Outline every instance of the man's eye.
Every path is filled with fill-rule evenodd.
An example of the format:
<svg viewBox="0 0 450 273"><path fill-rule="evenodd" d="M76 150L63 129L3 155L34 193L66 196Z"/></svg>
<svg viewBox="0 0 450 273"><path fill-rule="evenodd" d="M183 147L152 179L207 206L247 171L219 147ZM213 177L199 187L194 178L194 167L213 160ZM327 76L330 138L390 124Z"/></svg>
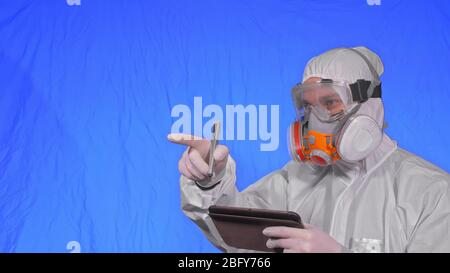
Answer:
<svg viewBox="0 0 450 273"><path fill-rule="evenodd" d="M327 107L332 107L337 105L338 103L338 101L336 100L329 100L325 101L326 108Z"/></svg>

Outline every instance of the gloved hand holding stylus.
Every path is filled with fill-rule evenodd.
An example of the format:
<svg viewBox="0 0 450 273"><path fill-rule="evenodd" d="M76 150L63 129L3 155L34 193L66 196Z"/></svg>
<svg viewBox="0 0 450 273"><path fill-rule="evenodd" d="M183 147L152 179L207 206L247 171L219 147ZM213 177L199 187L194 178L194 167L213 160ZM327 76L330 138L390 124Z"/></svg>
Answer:
<svg viewBox="0 0 450 273"><path fill-rule="evenodd" d="M209 178L208 174L210 147L211 143L209 140L186 134L168 134L168 140L174 143L185 145L189 147L183 154L178 164L179 172L186 177L197 182L203 186L209 186L219 181L222 175L227 163L229 151L227 147L223 145L217 145L214 150L213 155L214 159L213 176Z"/></svg>

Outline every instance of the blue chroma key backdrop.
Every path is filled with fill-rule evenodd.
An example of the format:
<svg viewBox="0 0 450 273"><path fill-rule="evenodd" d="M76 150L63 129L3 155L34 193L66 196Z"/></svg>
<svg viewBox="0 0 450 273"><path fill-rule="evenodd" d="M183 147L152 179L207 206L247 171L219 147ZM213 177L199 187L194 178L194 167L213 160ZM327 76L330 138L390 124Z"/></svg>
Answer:
<svg viewBox="0 0 450 273"><path fill-rule="evenodd" d="M184 147L169 143L165 138L178 118L171 111L181 104L192 111L190 131L210 120L207 116L194 120L194 112L202 114L208 105L216 105L225 112L227 105L252 105L259 109L267 107L267 124L276 123L279 130L271 140L277 146L271 151L262 151L261 145L270 142L259 133L251 140L247 127L245 140L224 140L237 162L238 187L242 190L262 176L283 166L289 159L286 142L286 128L296 118L290 97L290 88L301 79L305 64L312 57L332 48L364 45L378 53L384 62L383 89L388 134L403 147L450 172L450 88L450 0L345 0L338 1L284 0L276 1L254 0L150 0L13 0L0 0L0 251L5 252L214 252L219 251L207 241L196 226L181 212L177 164ZM271 106L279 106L279 117L270 111ZM201 109L194 109L195 98L201 99Z"/></svg>

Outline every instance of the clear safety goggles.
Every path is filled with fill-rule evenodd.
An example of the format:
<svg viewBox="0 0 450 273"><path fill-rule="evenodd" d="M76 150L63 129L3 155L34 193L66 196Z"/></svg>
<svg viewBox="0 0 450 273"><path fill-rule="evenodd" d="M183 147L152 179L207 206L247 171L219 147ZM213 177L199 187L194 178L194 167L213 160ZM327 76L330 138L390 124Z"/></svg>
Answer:
<svg viewBox="0 0 450 273"><path fill-rule="evenodd" d="M360 103L371 97L381 97L381 87L379 82L372 82L363 80L359 80L353 84L343 81L335 81L323 79L315 82L304 84L298 84L292 88L292 96L296 110L298 119L301 120L307 119L308 115L312 112L322 121L327 122L331 122L341 118L353 110ZM371 93L369 97L369 92Z"/></svg>

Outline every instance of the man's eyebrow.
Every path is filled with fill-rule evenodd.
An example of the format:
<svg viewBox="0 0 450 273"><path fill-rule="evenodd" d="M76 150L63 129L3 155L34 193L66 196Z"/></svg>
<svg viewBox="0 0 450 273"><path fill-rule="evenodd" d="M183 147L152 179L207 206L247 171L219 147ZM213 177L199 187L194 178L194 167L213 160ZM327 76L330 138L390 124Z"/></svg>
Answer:
<svg viewBox="0 0 450 273"><path fill-rule="evenodd" d="M319 98L319 101L321 101L329 99L337 99L341 100L340 96L336 94L334 94L325 96Z"/></svg>

